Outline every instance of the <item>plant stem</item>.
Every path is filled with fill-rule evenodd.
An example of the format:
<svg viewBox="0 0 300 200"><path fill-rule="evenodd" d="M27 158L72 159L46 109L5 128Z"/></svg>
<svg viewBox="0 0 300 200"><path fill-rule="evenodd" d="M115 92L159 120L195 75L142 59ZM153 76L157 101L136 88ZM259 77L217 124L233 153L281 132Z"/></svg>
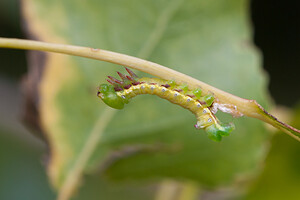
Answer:
<svg viewBox="0 0 300 200"><path fill-rule="evenodd" d="M197 88L201 88L204 93L213 93L215 98L222 104L231 105L235 112L250 117L257 118L278 128L299 141L300 141L300 130L292 127L278 120L273 116L268 113L254 100L250 100L238 97L223 91L198 80L186 75L171 69L155 63L134 57L118 53L96 48L83 47L70 45L58 44L28 40L4 38L0 38L0 47L5 48L21 49L45 51L65 54L84 57L104 61L121 65L145 72L160 78L168 80L174 80L178 83L185 83L189 85L191 89Z"/></svg>

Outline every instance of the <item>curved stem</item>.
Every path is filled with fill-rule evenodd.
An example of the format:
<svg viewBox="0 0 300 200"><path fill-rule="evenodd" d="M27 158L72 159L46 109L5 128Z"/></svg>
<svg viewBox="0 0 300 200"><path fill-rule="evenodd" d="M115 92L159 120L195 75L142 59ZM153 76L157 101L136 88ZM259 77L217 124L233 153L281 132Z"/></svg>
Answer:
<svg viewBox="0 0 300 200"><path fill-rule="evenodd" d="M155 63L134 57L118 53L96 48L83 47L70 45L57 44L28 40L4 38L0 38L0 47L8 48L21 49L35 50L52 52L78 56L99 60L113 63L125 66L148 73L160 78L170 80L174 80L178 83L187 83L192 88L201 88L204 93L213 93L216 99L218 99L219 103L234 106L234 111L246 116L259 119L276 127L288 134L299 141L300 141L300 130L292 127L282 122L267 112L254 100L250 100L238 97L223 91L198 80L186 75L171 69Z"/></svg>

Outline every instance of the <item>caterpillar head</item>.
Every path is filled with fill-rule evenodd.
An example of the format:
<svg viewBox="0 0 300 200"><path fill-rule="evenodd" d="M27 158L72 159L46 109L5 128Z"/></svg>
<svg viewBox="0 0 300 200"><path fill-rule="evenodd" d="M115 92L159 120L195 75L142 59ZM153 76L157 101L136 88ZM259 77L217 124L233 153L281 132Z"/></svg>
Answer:
<svg viewBox="0 0 300 200"><path fill-rule="evenodd" d="M205 129L207 133L209 138L213 140L218 142L221 141L223 136L228 136L230 132L234 130L235 128L234 124L232 123L228 123L230 124L213 124L205 128Z"/></svg>
<svg viewBox="0 0 300 200"><path fill-rule="evenodd" d="M101 84L99 87L97 95L99 97L103 100L104 103L113 108L118 109L122 109L124 106L124 100L119 96L117 94L113 86L111 85L105 84Z"/></svg>

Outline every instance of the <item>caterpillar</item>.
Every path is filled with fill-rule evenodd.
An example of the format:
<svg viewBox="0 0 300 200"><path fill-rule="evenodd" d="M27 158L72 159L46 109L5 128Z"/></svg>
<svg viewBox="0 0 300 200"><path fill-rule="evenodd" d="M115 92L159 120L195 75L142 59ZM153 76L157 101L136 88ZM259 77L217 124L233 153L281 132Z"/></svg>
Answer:
<svg viewBox="0 0 300 200"><path fill-rule="evenodd" d="M116 109L123 109L125 104L129 103L130 99L138 95L145 94L157 95L158 96L191 111L196 116L197 122L194 126L197 129L204 129L207 133L209 138L215 141L221 141L223 136L228 136L231 131L235 129L233 123L223 124L221 123L214 114L216 112L213 105L215 100L213 94L202 95L202 92L200 88L190 90L187 85L181 85L172 80L165 80L157 78L140 78L133 72L129 69L125 68L129 75L125 75L119 72L117 72L122 80L119 80L109 75L107 81L111 84L101 84L98 89L97 96L101 98L105 104Z"/></svg>

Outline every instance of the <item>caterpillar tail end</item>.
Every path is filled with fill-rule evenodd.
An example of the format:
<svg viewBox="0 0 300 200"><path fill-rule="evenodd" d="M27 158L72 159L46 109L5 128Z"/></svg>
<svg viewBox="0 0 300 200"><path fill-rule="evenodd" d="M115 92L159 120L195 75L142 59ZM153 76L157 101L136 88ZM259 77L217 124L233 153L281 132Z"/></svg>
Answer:
<svg viewBox="0 0 300 200"><path fill-rule="evenodd" d="M205 130L207 133L209 138L214 141L219 142L222 140L222 137L227 136L235 129L235 127L233 123L230 123L226 124L214 124L205 128Z"/></svg>

